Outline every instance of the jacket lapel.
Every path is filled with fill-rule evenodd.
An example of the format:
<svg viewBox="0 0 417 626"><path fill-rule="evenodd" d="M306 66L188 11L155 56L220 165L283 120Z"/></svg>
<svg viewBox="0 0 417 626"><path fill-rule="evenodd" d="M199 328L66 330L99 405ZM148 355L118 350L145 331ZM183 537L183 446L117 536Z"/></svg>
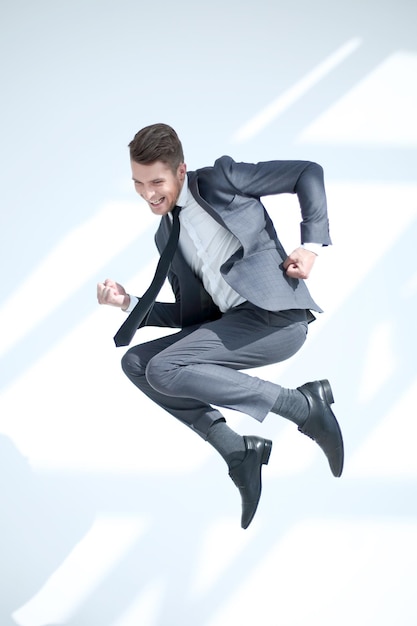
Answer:
<svg viewBox="0 0 417 626"><path fill-rule="evenodd" d="M198 185L197 174L196 172L188 172L188 179L189 189L197 203L209 213L211 217L217 221L221 225L229 230L226 224L219 213L207 202L204 199L200 194Z"/></svg>

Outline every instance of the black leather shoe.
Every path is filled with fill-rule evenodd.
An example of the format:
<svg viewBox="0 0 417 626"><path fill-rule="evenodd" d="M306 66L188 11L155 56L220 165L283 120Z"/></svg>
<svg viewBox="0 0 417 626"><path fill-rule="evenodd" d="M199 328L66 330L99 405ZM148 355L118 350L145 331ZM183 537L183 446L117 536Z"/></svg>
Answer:
<svg viewBox="0 0 417 626"><path fill-rule="evenodd" d="M245 436L246 455L242 462L236 467L229 470L229 475L239 490L242 498L242 511L241 526L245 529L249 526L256 512L261 494L261 466L268 463L272 447L272 441L255 436Z"/></svg>
<svg viewBox="0 0 417 626"><path fill-rule="evenodd" d="M330 406L334 401L333 395L330 384L328 380L322 380L307 383L297 389L306 397L309 407L309 415L304 424L298 427L298 430L312 439L322 448L328 460L332 472L335 477L340 477L343 471L344 455L344 451L342 435L339 425L333 412Z"/></svg>

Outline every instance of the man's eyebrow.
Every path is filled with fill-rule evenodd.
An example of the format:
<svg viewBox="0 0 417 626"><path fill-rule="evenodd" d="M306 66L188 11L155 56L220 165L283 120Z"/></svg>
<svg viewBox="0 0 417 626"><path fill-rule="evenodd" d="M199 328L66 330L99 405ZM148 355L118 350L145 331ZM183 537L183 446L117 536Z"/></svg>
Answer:
<svg viewBox="0 0 417 626"><path fill-rule="evenodd" d="M163 176L158 176L151 180L150 182L156 182L165 180ZM141 183L143 182L139 180L134 177L132 177L132 180L137 183Z"/></svg>

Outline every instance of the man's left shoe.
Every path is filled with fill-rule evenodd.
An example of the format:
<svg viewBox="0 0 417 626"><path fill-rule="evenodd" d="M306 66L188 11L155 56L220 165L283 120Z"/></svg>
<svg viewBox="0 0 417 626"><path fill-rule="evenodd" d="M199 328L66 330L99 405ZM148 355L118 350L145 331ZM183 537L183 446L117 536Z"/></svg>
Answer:
<svg viewBox="0 0 417 626"><path fill-rule="evenodd" d="M243 529L247 528L251 522L256 512L261 494L262 485L261 480L261 470L262 464L268 464L269 459L272 447L272 441L255 436L244 436L246 450L246 454L242 462L236 467L229 470L229 475L239 490L242 498L242 512L241 525Z"/></svg>
<svg viewBox="0 0 417 626"><path fill-rule="evenodd" d="M312 439L322 448L328 460L332 472L335 477L340 477L343 471L344 457L344 449L342 435L339 425L334 414L330 406L334 401L333 395L330 384L328 380L323 380L307 383L297 389L306 397L309 407L309 414L307 419L302 425L298 427L298 430Z"/></svg>

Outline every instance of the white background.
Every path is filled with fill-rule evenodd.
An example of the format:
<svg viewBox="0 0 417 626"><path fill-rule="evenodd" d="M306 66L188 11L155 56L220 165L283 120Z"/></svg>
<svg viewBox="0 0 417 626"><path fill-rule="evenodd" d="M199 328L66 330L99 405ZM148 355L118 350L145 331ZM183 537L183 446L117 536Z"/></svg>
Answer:
<svg viewBox="0 0 417 626"><path fill-rule="evenodd" d="M413 0L282 2L278 0L145 3L139 0L2 0L0 11L1 112L0 471L0 626L253 626L351 626L415 626L417 562L416 348L417 132L417 6ZM240 529L240 499L222 460L209 445L143 398L122 374L112 338L121 321L120 312L96 305L96 282L111 276L139 295L145 288L157 261L152 237L158 222L135 194L130 179L127 144L139 128L159 120L173 125L183 141L189 170L212 163L219 155L230 154L235 160L304 159L318 161L325 169L333 245L320 255L308 284L325 312L311 327L309 340L298 355L283 365L264 368L256 374L290 387L323 377L330 378L347 449L344 477L334 480L318 447L278 416L270 415L261 426L245 415L227 413L229 424L243 434L261 434L275 440L257 516L247 532ZM299 209L293 197L265 200L288 250L298 245ZM145 329L136 336L139 342L158 335L156 329Z"/></svg>

